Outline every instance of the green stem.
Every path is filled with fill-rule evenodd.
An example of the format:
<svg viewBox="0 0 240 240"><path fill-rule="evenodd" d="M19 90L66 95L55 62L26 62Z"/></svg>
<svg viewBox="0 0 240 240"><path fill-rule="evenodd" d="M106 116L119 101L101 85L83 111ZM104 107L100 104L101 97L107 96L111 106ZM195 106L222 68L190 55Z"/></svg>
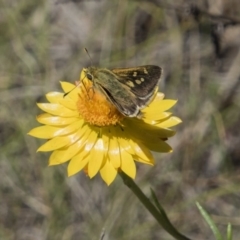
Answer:
<svg viewBox="0 0 240 240"><path fill-rule="evenodd" d="M168 219L165 214L161 214L159 211L146 196L136 184L132 179L123 172L121 172L119 173L123 180L126 186L127 185L128 186L141 202L148 210L152 215L158 222L167 232L178 240L191 240L180 233L173 227Z"/></svg>

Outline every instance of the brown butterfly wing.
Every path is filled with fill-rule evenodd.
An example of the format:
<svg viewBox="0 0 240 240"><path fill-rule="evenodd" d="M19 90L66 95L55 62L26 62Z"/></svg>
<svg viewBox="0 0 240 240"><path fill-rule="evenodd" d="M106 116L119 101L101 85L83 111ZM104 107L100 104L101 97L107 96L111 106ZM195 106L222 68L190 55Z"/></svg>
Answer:
<svg viewBox="0 0 240 240"><path fill-rule="evenodd" d="M124 115L130 117L135 117L140 114L140 109L138 105L135 101L135 99L133 99L128 96L124 98L123 96L118 96L114 95L107 89L101 85L99 84L98 86L105 95L110 102Z"/></svg>
<svg viewBox="0 0 240 240"><path fill-rule="evenodd" d="M149 99L153 95L154 91L158 85L160 78L162 70L160 67L152 65L144 65L146 66L142 66L131 68L124 68L112 69L112 72L116 75L118 79L122 84L126 85L135 96L140 99L145 100Z"/></svg>
<svg viewBox="0 0 240 240"><path fill-rule="evenodd" d="M137 98L135 96L130 90L129 87L126 86L119 81L118 80L118 76L111 71L107 69L99 69L95 74L94 85L96 89L100 90L117 109L124 115L130 117L134 117L138 115L140 110L140 109Z"/></svg>

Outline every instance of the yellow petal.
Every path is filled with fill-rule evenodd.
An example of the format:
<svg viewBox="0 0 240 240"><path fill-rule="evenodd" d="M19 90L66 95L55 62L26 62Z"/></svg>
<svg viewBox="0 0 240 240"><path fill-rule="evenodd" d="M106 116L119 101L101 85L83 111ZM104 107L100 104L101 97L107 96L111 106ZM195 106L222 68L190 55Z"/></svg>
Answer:
<svg viewBox="0 0 240 240"><path fill-rule="evenodd" d="M90 159L89 157L91 156L87 155L86 155L84 151L82 151L81 154L80 154L72 159L71 160L69 164L68 165L68 176L71 176L77 173L82 170L85 166L87 166L88 163Z"/></svg>
<svg viewBox="0 0 240 240"><path fill-rule="evenodd" d="M138 156L136 155L134 155L132 156L135 161L145 164L152 166L156 163L155 162L153 158L153 162L149 162L151 161L147 162Z"/></svg>
<svg viewBox="0 0 240 240"><path fill-rule="evenodd" d="M61 130L61 128L52 126L42 126L34 128L33 128L28 134L35 137L45 139L49 139L54 137L56 132L60 130Z"/></svg>
<svg viewBox="0 0 240 240"><path fill-rule="evenodd" d="M155 98L155 100L160 100L164 99L165 96L164 93L158 92Z"/></svg>
<svg viewBox="0 0 240 240"><path fill-rule="evenodd" d="M75 86L74 84L68 82L62 81L60 81L61 86L65 93L66 93L72 90Z"/></svg>
<svg viewBox="0 0 240 240"><path fill-rule="evenodd" d="M152 139L152 141L155 141L160 138L168 138L175 135L175 131L165 128L160 128L154 125L152 125L144 123L144 121L137 119L131 119L133 120L126 119L126 120L124 123L127 131L130 136L135 136L140 139L145 138L149 138L149 140ZM141 131L138 130L141 129Z"/></svg>
<svg viewBox="0 0 240 240"><path fill-rule="evenodd" d="M50 92L46 94L46 96L47 100L51 103L58 103L60 99L63 99L63 95L65 94L58 92Z"/></svg>
<svg viewBox="0 0 240 240"><path fill-rule="evenodd" d="M67 161L68 161L75 156L79 154L79 152L82 152L84 146L84 142L82 145L81 143L81 139L74 144L70 146L60 149L54 151L51 155L49 159L49 165L54 165L61 164Z"/></svg>
<svg viewBox="0 0 240 240"><path fill-rule="evenodd" d="M49 125L37 127L31 130L28 134L35 137L40 138L47 139L52 138L57 136L61 136L75 132L81 127L84 121L83 120L79 120L75 122L74 122L66 127L62 128L63 127L47 126Z"/></svg>
<svg viewBox="0 0 240 240"><path fill-rule="evenodd" d="M116 137L113 136L113 137L109 139L109 144L108 157L110 162L116 169L120 167L121 162L120 153L119 145Z"/></svg>
<svg viewBox="0 0 240 240"><path fill-rule="evenodd" d="M66 94L67 92L67 96L64 97L68 97L70 98L75 102L77 102L79 96L78 95L79 91L79 87L68 82L60 82L63 89Z"/></svg>
<svg viewBox="0 0 240 240"><path fill-rule="evenodd" d="M89 135L86 143L84 149L84 151L89 152L91 151L96 141L98 136L98 132L95 130L94 132L93 128Z"/></svg>
<svg viewBox="0 0 240 240"><path fill-rule="evenodd" d="M102 179L106 182L108 186L113 182L116 177L117 173L117 171L109 161L107 160L104 165L100 170L100 172Z"/></svg>
<svg viewBox="0 0 240 240"><path fill-rule="evenodd" d="M43 124L50 125L61 126L68 125L80 119L76 117L69 117L67 118L55 116L52 115L47 113L40 114L42 115L37 116L37 120L38 122Z"/></svg>
<svg viewBox="0 0 240 240"><path fill-rule="evenodd" d="M81 129L80 129L76 135L78 135L78 139L80 139L70 146L66 147L62 149L55 150L50 157L49 161L49 165L54 165L66 162L67 161L72 158L80 152L82 152L90 132L86 130L89 130L87 126L86 125ZM81 155L83 155L82 153Z"/></svg>
<svg viewBox="0 0 240 240"><path fill-rule="evenodd" d="M91 156L90 161L89 159L88 170L88 174L90 178L93 178L97 173L99 171L103 161L104 155L106 151L104 144L104 142L102 138L98 138L90 154Z"/></svg>
<svg viewBox="0 0 240 240"><path fill-rule="evenodd" d="M72 175L79 171L83 168L88 164L90 159L92 159L91 152L96 141L97 140L98 132L93 130L94 129L87 128L87 132L86 133L87 139L83 145L84 145L84 149L83 147L78 154L72 158L69 164L68 169L68 174L71 175ZM79 165L81 166L77 167L77 163L81 164ZM82 159L84 160L81 160ZM81 162L82 161L84 162Z"/></svg>
<svg viewBox="0 0 240 240"><path fill-rule="evenodd" d="M63 157L68 148L69 147L63 147L63 148L53 151L51 155L50 154L49 162L49 166L61 164L69 160L70 159L63 159Z"/></svg>
<svg viewBox="0 0 240 240"><path fill-rule="evenodd" d="M130 154L124 150L122 148L121 155L121 170L125 173L130 177L134 179L136 175L136 166L133 159L131 154Z"/></svg>
<svg viewBox="0 0 240 240"><path fill-rule="evenodd" d="M172 152L172 148L164 141L160 139L159 138L158 142L152 142L146 141L142 143L146 146L146 147L152 151L159 152L167 153L168 152Z"/></svg>
<svg viewBox="0 0 240 240"><path fill-rule="evenodd" d="M68 143L69 145L69 138L67 137L56 137L48 141L40 147L39 147L37 151L44 151L42 152L48 151L52 151L63 147L67 145Z"/></svg>
<svg viewBox="0 0 240 240"><path fill-rule="evenodd" d="M78 111L73 111L59 104L55 103L37 103L38 107L44 111L51 114L63 117L78 117L79 115Z"/></svg>
<svg viewBox="0 0 240 240"><path fill-rule="evenodd" d="M77 120L79 121L74 122L67 126L58 130L59 131L55 132L55 136L61 136L75 132L82 127L82 126L84 122L84 120L82 119Z"/></svg>
<svg viewBox="0 0 240 240"><path fill-rule="evenodd" d="M154 163L154 159L150 151L142 144L138 142L136 142L133 140L131 140L130 142L132 146L132 147L135 151L135 154L134 155L138 156L143 161L148 164L152 164Z"/></svg>
<svg viewBox="0 0 240 240"><path fill-rule="evenodd" d="M144 113L143 117L143 121L151 124L151 121L156 120L162 120L166 119L173 114L168 112L163 112L157 111L154 109L153 111L149 111L145 113Z"/></svg>
<svg viewBox="0 0 240 240"><path fill-rule="evenodd" d="M74 101L69 97L67 96L59 100L59 103L65 107L72 110L77 111L77 106L76 101Z"/></svg>
<svg viewBox="0 0 240 240"><path fill-rule="evenodd" d="M118 138L119 146L120 149L123 149L131 154L134 154L134 149L133 151L132 147L129 142L131 140L129 140L122 138Z"/></svg>
<svg viewBox="0 0 240 240"><path fill-rule="evenodd" d="M153 101L154 100L155 101L164 99L164 95L165 97L164 93L158 92L159 88L157 87L154 93Z"/></svg>
<svg viewBox="0 0 240 240"><path fill-rule="evenodd" d="M102 138L104 142L105 150L105 155L107 155L109 148L109 142L112 135L113 134L109 133L109 129L107 128L103 128L102 131Z"/></svg>
<svg viewBox="0 0 240 240"><path fill-rule="evenodd" d="M92 130L92 129L87 126L89 125L86 125L86 130L81 138L75 143L73 147L75 149L72 151L76 151L78 148L79 146L79 150L76 154L72 159L71 162L73 159L74 163L76 159L80 159L85 158L85 156L89 155L90 151L91 153L92 148L96 141L97 136L97 132ZM66 154L70 153L71 150L70 147Z"/></svg>
<svg viewBox="0 0 240 240"><path fill-rule="evenodd" d="M180 124L182 122L180 118L176 117L170 117L170 118L158 124L155 125L162 128L167 128Z"/></svg>
<svg viewBox="0 0 240 240"><path fill-rule="evenodd" d="M119 127L117 128L115 128L115 132L114 135L118 137L117 138L119 144L119 148L122 149L123 149L131 154L135 153L134 152L132 149L132 148L129 142L130 137L127 131L123 132Z"/></svg>
<svg viewBox="0 0 240 240"><path fill-rule="evenodd" d="M167 99L163 100L157 99L153 101L147 108L143 109L143 112L152 111L155 109L156 111L163 112L169 109L176 104L177 101L175 100Z"/></svg>

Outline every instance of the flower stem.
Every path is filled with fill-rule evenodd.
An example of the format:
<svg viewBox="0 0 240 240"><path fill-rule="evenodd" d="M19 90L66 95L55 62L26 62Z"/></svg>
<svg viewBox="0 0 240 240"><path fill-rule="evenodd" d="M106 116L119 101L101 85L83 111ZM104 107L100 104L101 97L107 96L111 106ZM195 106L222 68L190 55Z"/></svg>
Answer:
<svg viewBox="0 0 240 240"><path fill-rule="evenodd" d="M156 207L154 205L146 196L136 184L132 179L123 172L121 172L119 173L122 178L124 183L128 186L141 202L148 210L152 215L158 222L167 232L178 240L190 240L192 239L188 238L177 231L170 222L165 213L158 211L160 210ZM162 210L160 211L163 211L162 206L161 208Z"/></svg>

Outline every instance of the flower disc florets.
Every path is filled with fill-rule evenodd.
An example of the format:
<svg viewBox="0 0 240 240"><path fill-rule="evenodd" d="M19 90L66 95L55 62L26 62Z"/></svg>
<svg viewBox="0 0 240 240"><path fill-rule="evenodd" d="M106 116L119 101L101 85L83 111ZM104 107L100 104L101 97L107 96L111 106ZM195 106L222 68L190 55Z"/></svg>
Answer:
<svg viewBox="0 0 240 240"><path fill-rule="evenodd" d="M121 121L124 117L117 109L113 104L108 101L105 95L97 90L93 87L93 83L85 78L79 85L80 88L79 99L77 102L77 108L80 114L83 118L84 120L90 124L102 127L104 126L115 125Z"/></svg>

